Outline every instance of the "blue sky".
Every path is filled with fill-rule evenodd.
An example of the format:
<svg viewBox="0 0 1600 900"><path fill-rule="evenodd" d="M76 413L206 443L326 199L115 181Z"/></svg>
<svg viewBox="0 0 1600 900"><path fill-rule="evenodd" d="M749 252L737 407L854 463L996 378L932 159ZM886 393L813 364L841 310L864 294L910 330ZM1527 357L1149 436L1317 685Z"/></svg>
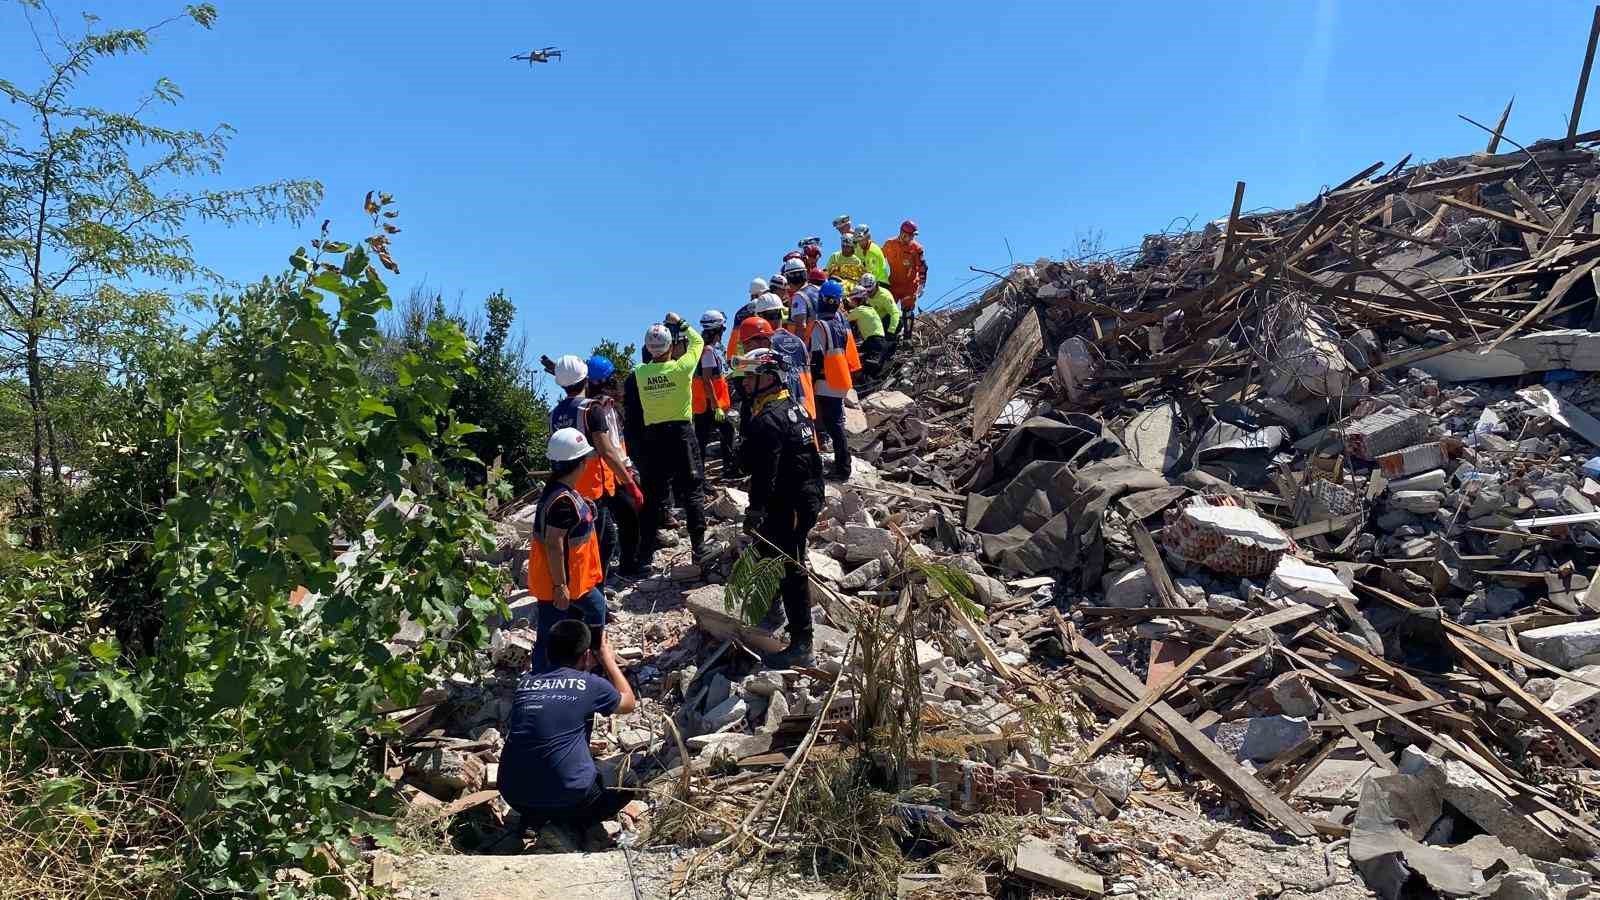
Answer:
<svg viewBox="0 0 1600 900"><path fill-rule="evenodd" d="M393 192L400 207L397 294L419 280L471 304L504 288L536 353L585 352L600 336L633 342L666 311L734 310L752 276L769 274L799 237L831 234L830 217L845 211L887 238L905 216L919 220L931 267L929 299L963 291L971 271L1070 252L1085 237L1119 248L1183 219L1225 216L1235 179L1247 181L1246 208L1293 205L1377 160L1426 159L1481 150L1487 136L1455 117L1458 111L1491 125L1511 94L1518 98L1507 134L1522 142L1563 134L1593 7L1584 3L1460 4L1305 2L1169 3L556 3L342 4L221 0L214 30L185 26L166 32L148 57L107 63L91 82L109 104L167 75L187 96L163 121L192 128L225 121L239 130L219 185L312 176L327 187L324 211L344 237L361 234L360 197L371 187ZM314 234L315 223L196 231L199 258L240 281L281 268L291 249ZM30 44L16 6L0 9L0 77L30 83ZM94 6L113 24L139 24L179 5L148 2ZM507 57L546 44L565 48L564 60L532 68ZM1583 124L1600 129L1599 82Z"/></svg>

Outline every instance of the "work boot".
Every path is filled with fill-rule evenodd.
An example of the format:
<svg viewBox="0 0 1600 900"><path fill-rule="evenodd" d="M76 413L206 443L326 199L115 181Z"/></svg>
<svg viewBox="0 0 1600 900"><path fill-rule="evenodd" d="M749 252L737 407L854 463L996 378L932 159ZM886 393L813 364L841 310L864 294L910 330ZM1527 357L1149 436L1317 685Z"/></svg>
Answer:
<svg viewBox="0 0 1600 900"><path fill-rule="evenodd" d="M800 667L810 667L814 664L812 636L808 634L791 638L789 646L782 651L765 655L762 662L769 668L776 669L786 669Z"/></svg>
<svg viewBox="0 0 1600 900"><path fill-rule="evenodd" d="M582 849L579 839L570 829L563 825L554 823L550 823L543 826L538 833L538 846L540 850L558 853L573 853L578 852Z"/></svg>

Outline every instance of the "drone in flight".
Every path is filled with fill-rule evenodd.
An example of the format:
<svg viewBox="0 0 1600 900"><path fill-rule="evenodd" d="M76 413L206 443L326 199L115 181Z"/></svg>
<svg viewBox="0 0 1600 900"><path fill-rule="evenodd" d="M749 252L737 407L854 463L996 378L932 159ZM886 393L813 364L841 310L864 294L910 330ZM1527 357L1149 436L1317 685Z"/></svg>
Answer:
<svg viewBox="0 0 1600 900"><path fill-rule="evenodd" d="M531 66L536 63L547 63L554 59L559 60L562 56L562 51L556 47L548 47L537 50L532 50L525 54L511 56L511 60L527 60Z"/></svg>

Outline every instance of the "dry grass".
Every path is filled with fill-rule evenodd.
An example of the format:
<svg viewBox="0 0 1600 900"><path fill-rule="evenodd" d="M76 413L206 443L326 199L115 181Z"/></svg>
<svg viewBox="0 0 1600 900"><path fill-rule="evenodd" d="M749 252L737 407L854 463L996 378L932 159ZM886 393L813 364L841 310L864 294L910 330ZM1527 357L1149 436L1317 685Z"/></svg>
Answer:
<svg viewBox="0 0 1600 900"><path fill-rule="evenodd" d="M10 755L0 750L0 896L17 900L160 900L195 891L182 862L185 849L193 849L189 827L175 797L184 765L171 758L161 758L149 774L135 777L124 767L121 777L95 776L83 770L64 771L62 767L25 774L17 768Z"/></svg>

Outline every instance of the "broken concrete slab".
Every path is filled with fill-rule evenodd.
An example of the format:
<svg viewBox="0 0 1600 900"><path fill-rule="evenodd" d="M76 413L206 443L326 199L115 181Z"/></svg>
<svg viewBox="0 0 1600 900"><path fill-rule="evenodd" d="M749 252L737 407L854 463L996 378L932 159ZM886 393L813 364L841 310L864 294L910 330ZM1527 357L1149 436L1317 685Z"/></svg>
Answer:
<svg viewBox="0 0 1600 900"><path fill-rule="evenodd" d="M1504 341L1486 354L1475 347L1449 351L1415 363L1415 367L1442 381L1453 382L1473 381L1563 369L1582 372L1600 371L1600 333L1582 329L1561 329L1514 336Z"/></svg>
<svg viewBox="0 0 1600 900"><path fill-rule="evenodd" d="M786 647L786 641L764 629L746 624L728 611L724 600L725 588L721 585L707 585L690 591L685 598L685 602L700 628L716 639L737 641L761 652L776 652Z"/></svg>
<svg viewBox="0 0 1600 900"><path fill-rule="evenodd" d="M845 561L849 563L861 563L887 556L892 558L897 550L897 545L893 534L885 529L870 526L854 525L846 525L845 530Z"/></svg>
<svg viewBox="0 0 1600 900"><path fill-rule="evenodd" d="M862 400L861 409L866 416L869 427L875 428L911 408L915 402L912 397L898 390L885 390L876 392Z"/></svg>
<svg viewBox="0 0 1600 900"><path fill-rule="evenodd" d="M1303 562L1294 556L1284 555L1273 570L1268 583L1268 599L1272 605L1286 607L1299 602L1321 607L1339 603L1344 600L1354 602L1358 598L1340 579L1333 570Z"/></svg>
<svg viewBox="0 0 1600 900"><path fill-rule="evenodd" d="M1426 753L1413 745L1403 750L1399 764L1400 774L1423 778L1438 791L1443 800L1486 832L1495 836L1509 846L1540 859L1560 860L1566 853L1563 843L1548 830L1556 823L1553 814L1524 811L1479 773L1465 763L1457 760L1444 760Z"/></svg>
<svg viewBox="0 0 1600 900"><path fill-rule="evenodd" d="M1518 634L1518 641L1523 651L1557 667L1569 670L1600 662L1600 618L1565 623L1526 630Z"/></svg>
<svg viewBox="0 0 1600 900"><path fill-rule="evenodd" d="M1123 443L1141 466L1156 472L1169 473L1182 457L1181 434L1178 424L1180 412L1176 403L1166 403L1142 411L1132 418L1122 432Z"/></svg>
<svg viewBox="0 0 1600 900"><path fill-rule="evenodd" d="M1103 897L1105 889L1103 878L1098 874L1059 855L1055 845L1041 838L1029 836L1017 848L1012 870L1017 876L1058 889L1092 897Z"/></svg>

